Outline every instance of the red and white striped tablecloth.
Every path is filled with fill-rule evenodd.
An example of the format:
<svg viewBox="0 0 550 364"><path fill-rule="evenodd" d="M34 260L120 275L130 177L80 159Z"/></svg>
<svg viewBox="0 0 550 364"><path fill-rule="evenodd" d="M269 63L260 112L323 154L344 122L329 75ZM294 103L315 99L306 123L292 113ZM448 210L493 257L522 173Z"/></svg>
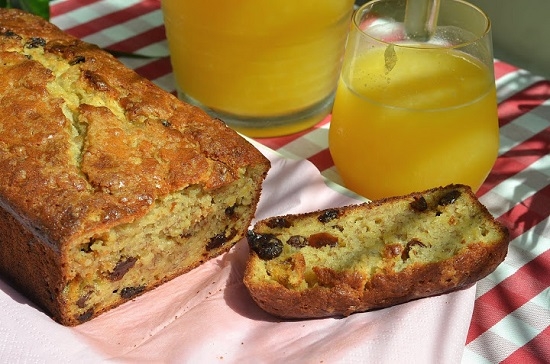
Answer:
<svg viewBox="0 0 550 364"><path fill-rule="evenodd" d="M501 144L498 159L490 175L478 193L481 200L495 216L510 228L512 240L507 258L492 274L477 284L477 297L463 356L463 363L509 363L550 362L550 81L503 62L495 61L499 106ZM52 22L74 35L122 55L132 53L133 57L120 56L124 63L166 90L174 92L175 88L165 36L159 0L56 0L51 3ZM330 156L327 137L330 121L329 117L312 129L290 136L258 140L263 144L290 158L309 159L327 179L339 183L340 179Z"/></svg>

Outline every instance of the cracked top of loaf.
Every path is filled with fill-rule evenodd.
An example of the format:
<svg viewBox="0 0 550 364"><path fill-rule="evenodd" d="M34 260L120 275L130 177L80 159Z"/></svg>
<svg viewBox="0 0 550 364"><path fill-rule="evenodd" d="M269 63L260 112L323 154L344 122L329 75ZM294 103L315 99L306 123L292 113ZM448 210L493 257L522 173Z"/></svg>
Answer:
<svg viewBox="0 0 550 364"><path fill-rule="evenodd" d="M17 10L0 9L0 206L11 212L48 242L56 244L133 220L144 215L157 198L190 185L200 185L207 189L214 189L230 183L243 174L242 169L258 165L267 170L269 162L259 151L219 120L213 119L196 107L184 103L124 66L110 54L64 33L55 26L39 18Z"/></svg>

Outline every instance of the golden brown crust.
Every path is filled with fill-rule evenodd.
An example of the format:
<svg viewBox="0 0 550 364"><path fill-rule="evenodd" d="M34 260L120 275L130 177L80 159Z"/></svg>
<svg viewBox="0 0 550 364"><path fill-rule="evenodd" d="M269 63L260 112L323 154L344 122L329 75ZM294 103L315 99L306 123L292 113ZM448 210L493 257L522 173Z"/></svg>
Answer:
<svg viewBox="0 0 550 364"><path fill-rule="evenodd" d="M305 236L321 231L338 236L340 247L332 247L312 258L314 250L296 249L286 246L280 256L271 259L261 259L252 247L244 278L244 282L253 298L262 309L274 315L284 318L311 318L331 316L345 316L352 313L386 307L416 299L440 294L468 287L489 274L505 259L508 247L508 230L494 219L483 205L479 204L469 188L463 186L453 185L406 196L386 199L366 204L266 219L256 223L253 234L249 235L249 242L264 236L279 238L283 243L287 237L301 232ZM370 260L368 264L358 264L359 259L365 259L367 247L373 241L364 241L352 249L350 242L354 237L334 233L336 227L341 233L358 225L361 229L368 226L357 222L363 217L367 220L385 217L387 221L378 223L382 228L394 225L390 221L395 220L402 225L404 221L398 215L411 215L420 214L419 220L414 220L414 226L396 229L396 234L384 230L371 235L355 232L356 238L373 240L380 235L379 256ZM440 221L422 226L424 220L433 219L444 218L446 233L437 235L439 240L453 240L443 250L455 249L452 254L420 259L415 256L422 249L435 249L440 242L436 239L429 240L421 233L440 225ZM434 207L434 201L440 200L450 191L458 191L463 196L450 204L461 205L451 212L441 205ZM347 249L347 254L337 255L342 259L352 256L356 257L351 263L342 265L342 269L336 269L327 261L337 254L334 249ZM313 264L309 279L305 264L290 264L295 261L303 261L305 256ZM417 209L416 201L420 197L426 197L431 207ZM482 222L482 240L477 240L478 235L474 235L478 222ZM310 282L305 286L297 284L297 275ZM329 226L317 223L328 216ZM294 270L294 281L285 278L293 275L288 270ZM411 236L423 237L422 241L411 239ZM283 259L287 263L276 263L278 259ZM470 230L462 231L466 225ZM474 227L468 224L474 220ZM436 194L435 199L428 197Z"/></svg>
<svg viewBox="0 0 550 364"><path fill-rule="evenodd" d="M0 68L0 87L3 106L0 140L0 167L3 172L0 176L2 203L17 209L18 214L26 216L46 228L42 232L53 242L73 239L77 235L98 229L103 230L114 224L132 220L145 213L157 197L192 184L202 184L209 188L217 188L236 178L236 170L242 166L267 162L244 138L239 138L221 122L212 119L199 109L183 103L127 68L109 54L92 45L79 41L43 20L17 10L0 9L0 53L4 66ZM61 99L50 97L47 84L56 76L39 62L24 56L24 50L34 38L41 38L45 43L43 47L45 55L62 57L71 68L78 68L76 86L101 98L119 100L125 120L107 107L81 103L73 113L78 113L81 123L87 124L87 138L78 157L70 150L67 120L60 106ZM43 197L44 204L33 200L21 205L21 197L31 192ZM23 148L33 142L37 148ZM48 184L44 184L45 176L51 176ZM34 135L29 139L29 130ZM48 201L60 201L54 204Z"/></svg>
<svg viewBox="0 0 550 364"><path fill-rule="evenodd" d="M180 274L227 250L242 237L253 215L270 162L249 143L219 120L213 119L196 107L184 103L126 67L110 54L67 34L40 18L17 10L0 9L0 170L0 273L8 277L25 293L66 326L79 324Z"/></svg>

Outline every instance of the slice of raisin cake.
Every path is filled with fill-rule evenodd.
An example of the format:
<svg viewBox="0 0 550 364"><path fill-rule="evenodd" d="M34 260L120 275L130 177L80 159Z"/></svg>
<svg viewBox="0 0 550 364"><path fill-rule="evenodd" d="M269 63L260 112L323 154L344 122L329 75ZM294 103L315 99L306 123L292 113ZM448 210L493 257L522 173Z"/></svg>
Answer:
<svg viewBox="0 0 550 364"><path fill-rule="evenodd" d="M389 198L368 203L296 215L273 217L257 222L247 236L251 251L244 278L244 282L254 300L267 312L283 318L308 318L348 315L352 313L390 306L415 299L444 293L470 286L493 271L506 257L509 239L507 229L495 219L477 199L468 186L450 185L404 196Z"/></svg>

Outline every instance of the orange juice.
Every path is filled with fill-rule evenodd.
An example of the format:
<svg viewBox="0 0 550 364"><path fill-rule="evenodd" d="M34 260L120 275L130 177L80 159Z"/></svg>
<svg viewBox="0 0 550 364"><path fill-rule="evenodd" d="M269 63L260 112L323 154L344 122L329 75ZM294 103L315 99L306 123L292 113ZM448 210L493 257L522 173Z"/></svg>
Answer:
<svg viewBox="0 0 550 364"><path fill-rule="evenodd" d="M182 98L197 104L219 115L231 125L230 119L238 120L252 129L258 128L260 134L251 136L272 136L270 125L278 129L277 134L292 132L296 125L284 122L289 116L301 114L299 121L307 123L309 109L319 107L324 108L323 114L310 121L306 127L328 115L336 86L353 4L353 0L173 0L163 0L162 4L175 78Z"/></svg>
<svg viewBox="0 0 550 364"><path fill-rule="evenodd" d="M441 48L422 48L389 46L393 49L380 47L370 50L353 59L353 72L344 72L338 87L329 135L330 150L336 166L346 186L364 196L371 199L408 193L451 183L468 184L476 191L488 174L497 156L499 140L496 93L492 71L471 56L456 50Z"/></svg>

